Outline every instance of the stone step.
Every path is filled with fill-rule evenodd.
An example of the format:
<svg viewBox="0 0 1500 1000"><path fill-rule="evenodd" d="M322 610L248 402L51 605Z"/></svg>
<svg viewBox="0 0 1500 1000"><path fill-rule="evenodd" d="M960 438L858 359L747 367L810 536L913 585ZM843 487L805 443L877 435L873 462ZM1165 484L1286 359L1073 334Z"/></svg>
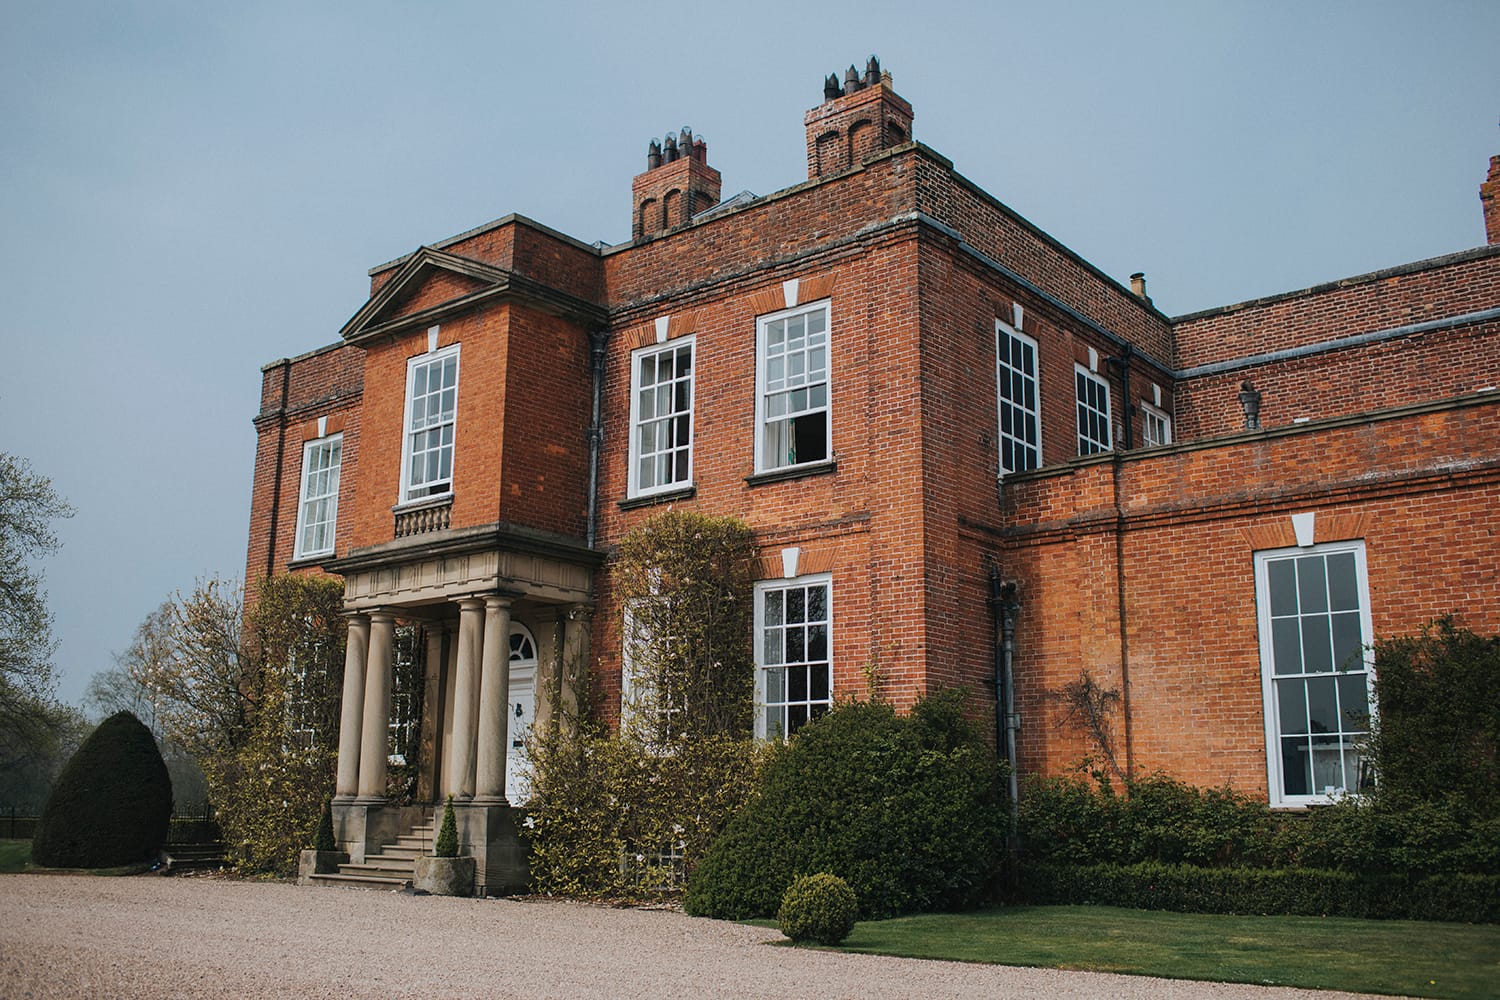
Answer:
<svg viewBox="0 0 1500 1000"><path fill-rule="evenodd" d="M399 859L384 859L377 855L367 856L365 863L346 863L339 866L340 874L368 875L373 876L411 878L414 868L413 864L403 862Z"/></svg>
<svg viewBox="0 0 1500 1000"><path fill-rule="evenodd" d="M218 869L225 866L224 844L217 842L168 845L164 850L170 860L167 871L172 872L208 870Z"/></svg>
<svg viewBox="0 0 1500 1000"><path fill-rule="evenodd" d="M386 856L402 858L409 860L425 853L429 853L430 845L406 844L389 844L382 848L382 854Z"/></svg>
<svg viewBox="0 0 1500 1000"><path fill-rule="evenodd" d="M367 855L364 866L404 871L410 874L414 869L414 858L382 853L381 854ZM346 865L342 867L352 868L357 866Z"/></svg>
<svg viewBox="0 0 1500 1000"><path fill-rule="evenodd" d="M311 884L320 885L345 886L376 889L398 889L403 888L410 883L410 877L386 876L354 874L341 871L337 873L321 874L314 874L309 877Z"/></svg>

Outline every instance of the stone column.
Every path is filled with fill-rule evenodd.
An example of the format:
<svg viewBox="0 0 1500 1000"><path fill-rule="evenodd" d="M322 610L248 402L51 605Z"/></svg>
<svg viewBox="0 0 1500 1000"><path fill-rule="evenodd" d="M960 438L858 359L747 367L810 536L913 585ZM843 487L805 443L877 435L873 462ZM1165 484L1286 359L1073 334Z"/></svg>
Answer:
<svg viewBox="0 0 1500 1000"><path fill-rule="evenodd" d="M365 804L383 804L386 800L386 777L388 757L388 735L391 695L393 633L395 617L391 612L377 611L369 615L370 625L358 783L358 802Z"/></svg>
<svg viewBox="0 0 1500 1000"><path fill-rule="evenodd" d="M453 775L449 786L457 789L455 797L470 799L474 796L474 759L476 741L477 675L481 660L484 638L483 616L485 601L478 598L466 598L459 602L460 609L459 644L454 708L453 745Z"/></svg>
<svg viewBox="0 0 1500 1000"><path fill-rule="evenodd" d="M485 600L485 621L479 706L475 804L506 804L505 791L506 761L508 746L511 598L493 595Z"/></svg>
<svg viewBox="0 0 1500 1000"><path fill-rule="evenodd" d="M344 672L335 799L342 801L352 801L357 795L361 744L361 731L370 625L368 615L356 613L347 616L346 660Z"/></svg>

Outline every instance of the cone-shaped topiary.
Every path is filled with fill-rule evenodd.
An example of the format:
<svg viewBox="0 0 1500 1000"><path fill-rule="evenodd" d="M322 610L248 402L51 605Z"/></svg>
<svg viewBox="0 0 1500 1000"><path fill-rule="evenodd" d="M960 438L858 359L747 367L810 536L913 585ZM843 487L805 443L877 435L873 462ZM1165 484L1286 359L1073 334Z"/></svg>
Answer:
<svg viewBox="0 0 1500 1000"><path fill-rule="evenodd" d="M318 827L315 836L313 849L320 852L335 852L338 848L334 837L330 803L325 799Z"/></svg>
<svg viewBox="0 0 1500 1000"><path fill-rule="evenodd" d="M171 779L152 733L130 712L120 712L106 719L88 738L64 767L44 808L33 843L32 860L41 866L93 868L124 865L151 859L166 843L172 804Z"/></svg>
<svg viewBox="0 0 1500 1000"><path fill-rule="evenodd" d="M447 798L440 829L435 840L434 851L434 856L442 858L452 858L458 856L458 840L455 815L453 810L452 795Z"/></svg>
<svg viewBox="0 0 1500 1000"><path fill-rule="evenodd" d="M783 933L794 942L809 941L830 946L840 944L853 929L858 910L855 893L845 880L828 872L798 877L786 890L777 914L778 924Z"/></svg>

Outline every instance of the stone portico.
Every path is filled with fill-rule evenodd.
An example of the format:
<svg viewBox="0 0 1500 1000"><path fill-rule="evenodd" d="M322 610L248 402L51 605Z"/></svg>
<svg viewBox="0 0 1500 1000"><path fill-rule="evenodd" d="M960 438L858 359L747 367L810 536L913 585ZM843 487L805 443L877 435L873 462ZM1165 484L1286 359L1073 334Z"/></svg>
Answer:
<svg viewBox="0 0 1500 1000"><path fill-rule="evenodd" d="M508 524L424 533L357 550L325 566L344 577L348 627L334 812L335 836L356 866L426 820L452 795L462 853L476 858L476 891L495 893L520 890L528 883L526 856L518 834L527 790L522 779L525 729L533 724L552 725L568 715L565 706L575 705L579 670L588 657L596 553L573 541ZM419 626L422 691L414 805L395 804L386 795L397 623Z"/></svg>

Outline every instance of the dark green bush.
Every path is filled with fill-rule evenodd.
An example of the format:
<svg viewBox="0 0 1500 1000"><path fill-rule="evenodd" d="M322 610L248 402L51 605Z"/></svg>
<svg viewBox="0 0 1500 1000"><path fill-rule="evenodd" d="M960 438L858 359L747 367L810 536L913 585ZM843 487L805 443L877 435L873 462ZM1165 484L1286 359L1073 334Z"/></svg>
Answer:
<svg viewBox="0 0 1500 1000"><path fill-rule="evenodd" d="M314 840L313 849L320 852L333 852L337 850L337 844L334 837L331 810L331 804L325 800Z"/></svg>
<svg viewBox="0 0 1500 1000"><path fill-rule="evenodd" d="M1485 638L1458 626L1453 616L1444 616L1425 626L1420 634L1376 642L1376 693L1380 712L1370 741L1381 793L1405 801L1429 801L1450 796L1461 800L1478 816L1500 816L1500 664L1500 636Z"/></svg>
<svg viewBox="0 0 1500 1000"><path fill-rule="evenodd" d="M847 938L857 919L858 905L854 892L843 879L827 872L799 877L787 888L777 913L777 920L782 933L795 942L809 941L830 946L837 945Z"/></svg>
<svg viewBox="0 0 1500 1000"><path fill-rule="evenodd" d="M93 868L125 865L151 859L166 843L172 804L170 776L151 732L131 712L119 712L104 721L70 759L58 779L41 815L32 848L32 861L41 866Z"/></svg>
<svg viewBox="0 0 1500 1000"><path fill-rule="evenodd" d="M1130 783L1121 794L1107 781L1094 785L1078 777L1034 778L1027 782L1018 806L1021 841L1029 858L1083 865L1103 863L1131 864L1144 861L1212 866L1269 863L1273 856L1273 818L1265 803L1227 788L1201 790L1160 773Z"/></svg>
<svg viewBox="0 0 1500 1000"><path fill-rule="evenodd" d="M800 730L790 742L774 749L755 797L729 824L690 879L684 903L689 913L735 920L775 914L785 890L800 873L829 872L844 878L855 892L862 918L874 918L919 911L963 909L986 901L991 894L1007 826L1000 763L962 716L963 693L950 690L923 700L903 719L888 704L848 702Z"/></svg>
<svg viewBox="0 0 1500 1000"><path fill-rule="evenodd" d="M434 856L442 858L450 858L457 857L459 848L455 814L453 809L452 796L447 797L439 831L436 836L434 847Z"/></svg>
<svg viewBox="0 0 1500 1000"><path fill-rule="evenodd" d="M1211 868L1146 862L1132 865L1077 865L1034 863L1022 866L1021 886L1024 897L1034 904L1089 904L1201 913L1334 916L1500 923L1500 877L1493 875L1445 874L1422 877L1310 869Z"/></svg>

